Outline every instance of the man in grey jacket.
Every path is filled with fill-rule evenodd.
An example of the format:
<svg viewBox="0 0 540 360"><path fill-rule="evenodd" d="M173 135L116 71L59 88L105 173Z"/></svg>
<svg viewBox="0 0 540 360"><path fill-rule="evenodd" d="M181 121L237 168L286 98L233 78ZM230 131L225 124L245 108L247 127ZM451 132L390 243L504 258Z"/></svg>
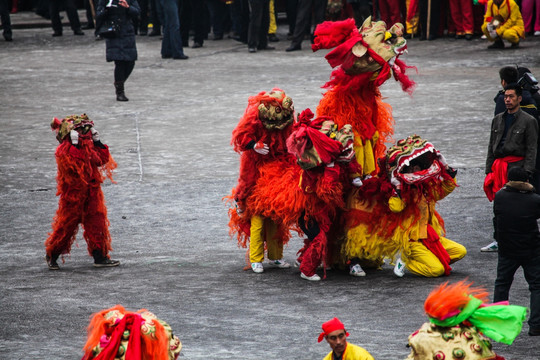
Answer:
<svg viewBox="0 0 540 360"><path fill-rule="evenodd" d="M484 189L489 200L493 201L496 192L500 190L507 181L508 170L513 167L523 167L531 177L535 170L538 132L538 124L536 119L520 109L520 103L522 99L522 88L516 84L508 84L505 88L504 98L506 110L496 115L492 121L491 132L486 161L486 178L484 184ZM497 242L495 241L480 249L484 252L492 252L498 250Z"/></svg>

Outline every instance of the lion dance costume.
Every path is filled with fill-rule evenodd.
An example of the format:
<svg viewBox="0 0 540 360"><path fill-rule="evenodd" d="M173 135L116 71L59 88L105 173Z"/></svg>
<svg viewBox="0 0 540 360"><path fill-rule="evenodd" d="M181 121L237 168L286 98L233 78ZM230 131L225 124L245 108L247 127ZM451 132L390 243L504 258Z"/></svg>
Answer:
<svg viewBox="0 0 540 360"><path fill-rule="evenodd" d="M422 327L409 336L409 345L411 352L406 360L442 359L505 360L492 351L492 345L488 337L498 342L510 345L519 334L526 316L526 307L511 305L506 302L488 304L486 290L471 287L472 283L462 281L451 285L444 283L431 292L424 303L424 309L429 318L429 322L422 325Z"/></svg>
<svg viewBox="0 0 540 360"><path fill-rule="evenodd" d="M81 360L174 360L178 358L182 345L178 337L174 335L170 326L165 322L159 319L152 313L144 309L135 312L127 311L120 305L116 305L115 307L98 312L93 315L88 329L88 338L84 348L84 355Z"/></svg>
<svg viewBox="0 0 540 360"><path fill-rule="evenodd" d="M57 148L55 155L58 168L57 179L57 195L60 196L58 209L52 223L52 231L45 243L47 264L52 271L59 268L57 262L59 256L69 254L77 233L79 224L83 225L84 231L83 236L87 243L88 251L94 258L94 266L99 267L117 266L119 261L110 259L108 254L111 249L111 237L108 230L109 223L101 184L106 177L112 180L112 171L116 168L116 164L110 155L108 147L100 141L99 133L94 128L94 123L84 114L80 116L73 115L61 120L56 118L52 121L51 126L60 144Z"/></svg>
<svg viewBox="0 0 540 360"><path fill-rule="evenodd" d="M456 171L449 166L442 155L432 144L415 134L399 141L387 151L387 155L380 159L380 171L377 177L373 177L365 181L363 186L350 198L348 217L348 232L342 250L345 257L350 258L356 257L375 261L385 257L394 258L400 250L402 259L398 259L394 272L399 276L403 276L403 267L418 275L429 277L449 275L451 269L450 264L466 256L466 250L462 245L445 238L444 221L435 209L436 202L452 192L457 185L455 179Z"/></svg>

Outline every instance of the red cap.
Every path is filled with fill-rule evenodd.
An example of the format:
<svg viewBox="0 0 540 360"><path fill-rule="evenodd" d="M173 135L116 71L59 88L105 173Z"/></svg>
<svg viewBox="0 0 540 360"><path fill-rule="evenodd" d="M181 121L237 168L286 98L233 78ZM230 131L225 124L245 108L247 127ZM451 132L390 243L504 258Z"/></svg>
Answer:
<svg viewBox="0 0 540 360"><path fill-rule="evenodd" d="M337 318L336 317L322 324L322 328L323 332L321 332L318 338L318 342L321 342L326 335L337 330L345 330L344 324ZM350 336L348 332L346 332L346 336Z"/></svg>

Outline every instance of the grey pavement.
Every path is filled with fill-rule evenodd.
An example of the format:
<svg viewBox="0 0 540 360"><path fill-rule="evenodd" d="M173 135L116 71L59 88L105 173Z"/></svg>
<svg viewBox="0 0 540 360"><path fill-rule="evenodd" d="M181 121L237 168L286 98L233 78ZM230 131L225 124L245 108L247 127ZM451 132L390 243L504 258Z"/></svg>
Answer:
<svg viewBox="0 0 540 360"><path fill-rule="evenodd" d="M454 266L450 277L428 279L406 274L404 278L395 278L389 265L380 270L367 270L366 278L355 278L338 271L329 271L327 279L316 284L300 279L298 269L268 270L261 274L244 271L246 251L228 236L227 206L222 200L236 183L239 159L230 146L230 134L245 109L248 96L278 86L292 96L297 110L315 109L331 71L323 52L311 53L306 42L302 51L286 53L285 27L279 27L277 50L248 54L246 46L232 40L206 41L201 49L186 49L187 61L161 60L158 38L137 37L139 59L125 89L130 102L115 102L112 64L105 62L103 41L95 41L89 32L83 37L73 36L67 28L62 38L51 38L51 28L15 28L12 43L0 42L0 316L0 359L80 359L90 314L119 303L131 310L147 308L171 324L184 345L180 359L321 359L329 350L327 343L316 343L321 323L337 315L351 333L349 340L366 348L377 359L404 359L408 354L407 337L427 320L422 308L426 296L438 283L468 279L492 292L497 255L478 251L491 240L491 205L482 193L483 168L494 103L492 99L499 89L498 68L518 62L540 75L540 39L526 39L518 50L488 51L484 40L476 39L470 42L442 39L431 42L411 40L405 61L419 70L413 77L419 86L412 97L402 92L398 84L390 79L380 90L394 111L396 140L414 132L431 141L458 170L459 188L437 206L446 223L448 237L465 245L469 254ZM86 112L90 116L119 166L115 176L117 183L104 185L114 249L112 257L121 261L119 268L94 269L81 235L59 272L46 269L43 244L57 206L54 151L58 143L49 127L51 118ZM495 352L507 359L540 360L540 338L527 336L528 324L512 346L494 343ZM511 291L511 303L528 306L528 287L519 270ZM285 250L285 259L292 263L302 242L296 236Z"/></svg>

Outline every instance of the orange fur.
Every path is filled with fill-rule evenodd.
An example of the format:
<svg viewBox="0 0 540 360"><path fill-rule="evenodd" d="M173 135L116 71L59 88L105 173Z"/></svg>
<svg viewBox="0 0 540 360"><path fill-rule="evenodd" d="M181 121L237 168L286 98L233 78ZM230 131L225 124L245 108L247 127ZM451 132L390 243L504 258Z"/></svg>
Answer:
<svg viewBox="0 0 540 360"><path fill-rule="evenodd" d="M429 294L424 303L424 308L427 315L433 318L440 319L445 319L449 314L453 314L460 311L470 301L470 295L487 303L488 299L488 293L485 289L477 287L472 287L473 283L463 280L454 284L450 284L446 282L438 287Z"/></svg>

